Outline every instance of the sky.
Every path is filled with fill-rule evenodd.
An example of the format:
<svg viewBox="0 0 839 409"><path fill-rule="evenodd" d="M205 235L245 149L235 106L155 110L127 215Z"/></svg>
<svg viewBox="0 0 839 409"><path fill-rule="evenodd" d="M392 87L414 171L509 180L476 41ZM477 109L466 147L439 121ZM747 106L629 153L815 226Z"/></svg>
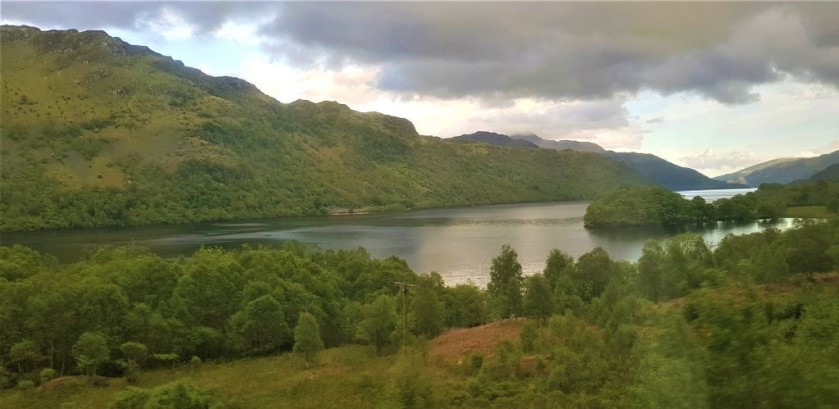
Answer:
<svg viewBox="0 0 839 409"><path fill-rule="evenodd" d="M723 2L678 3L604 2L232 2L168 1L22 2L0 2L0 20L4 24L24 24L46 29L103 30L130 43L147 46L210 74L241 77L281 102L335 100L360 111L375 111L410 119L421 134L448 137L481 130L508 134L534 133L546 139L592 141L610 150L648 152L713 177L778 157L812 156L839 150L839 3Z"/></svg>

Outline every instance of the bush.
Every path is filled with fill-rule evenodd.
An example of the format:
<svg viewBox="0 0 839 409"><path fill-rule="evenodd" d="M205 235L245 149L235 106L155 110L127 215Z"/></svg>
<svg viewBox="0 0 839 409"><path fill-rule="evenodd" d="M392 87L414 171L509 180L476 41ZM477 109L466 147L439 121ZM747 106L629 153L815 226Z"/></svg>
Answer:
<svg viewBox="0 0 839 409"><path fill-rule="evenodd" d="M32 381L28 379L25 379L18 381L17 386L18 389L23 391L32 389L35 387L35 383Z"/></svg>
<svg viewBox="0 0 839 409"><path fill-rule="evenodd" d="M57 374L57 373L54 369L50 368L46 368L42 370L41 370L39 375L40 381L41 383L45 383L55 378Z"/></svg>
<svg viewBox="0 0 839 409"><path fill-rule="evenodd" d="M131 388L127 391L120 393L109 407L115 409L172 408L183 409L221 409L225 407L208 393L195 387L178 382L174 382L150 389Z"/></svg>

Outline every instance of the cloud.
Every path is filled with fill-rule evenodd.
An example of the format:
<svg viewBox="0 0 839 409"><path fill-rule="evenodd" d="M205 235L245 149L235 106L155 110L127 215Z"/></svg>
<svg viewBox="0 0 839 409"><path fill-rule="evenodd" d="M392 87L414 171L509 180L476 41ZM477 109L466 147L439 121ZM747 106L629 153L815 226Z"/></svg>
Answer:
<svg viewBox="0 0 839 409"><path fill-rule="evenodd" d="M430 95L445 98L499 96L508 98L601 99L648 89L668 94L690 91L729 105L756 101L760 96L752 90L757 85L779 81L784 73L834 85L839 84L839 32L824 15L837 15L839 8L836 4L810 4L806 5L722 3L687 4L601 3L353 3L325 4L303 2L286 4L276 19L262 28L262 33L285 44L293 43L306 49L309 59L327 59L330 64L363 63L382 66L378 86L389 91Z"/></svg>
<svg viewBox="0 0 839 409"><path fill-rule="evenodd" d="M832 16L839 15L839 3L789 3L585 3L545 2L523 3L478 2L359 3L353 2L109 2L4 2L4 18L67 28L101 28L140 29L166 16L176 16L198 36L224 30L225 24L233 20L262 22L258 33L275 59L306 68L318 66L339 71L345 66L372 66L377 70L376 88L404 94L448 98L582 100L599 100L651 90L667 95L684 92L695 93L729 105L757 101L756 86L779 81L784 73L835 86L839 83L839 31Z"/></svg>
<svg viewBox="0 0 839 409"><path fill-rule="evenodd" d="M650 118L645 121L645 123L650 124L657 124L664 123L665 121L663 117L659 116L651 118Z"/></svg>
<svg viewBox="0 0 839 409"><path fill-rule="evenodd" d="M489 130L506 134L534 133L543 138L557 140L568 139L594 142L608 149L632 149L640 147L643 139L643 130L628 119L628 113L621 101L609 100L563 102L529 99L518 99L510 106L479 109L478 103L460 112L470 112L469 116L461 117L454 127L444 130L440 135L452 136L483 130Z"/></svg>
<svg viewBox="0 0 839 409"><path fill-rule="evenodd" d="M707 149L701 152L685 156L679 158L678 162L707 174L715 175L735 171L772 159L761 156L753 152L737 151L719 151L712 149Z"/></svg>
<svg viewBox="0 0 839 409"><path fill-rule="evenodd" d="M260 19L266 12L275 14L279 6L277 3L263 2L214 1L120 1L3 1L3 20L23 21L43 27L67 29L72 28L81 30L114 28L126 30L137 30L150 29L149 24L160 20L179 21L195 30L195 34L208 34L223 26L225 22L232 20Z"/></svg>

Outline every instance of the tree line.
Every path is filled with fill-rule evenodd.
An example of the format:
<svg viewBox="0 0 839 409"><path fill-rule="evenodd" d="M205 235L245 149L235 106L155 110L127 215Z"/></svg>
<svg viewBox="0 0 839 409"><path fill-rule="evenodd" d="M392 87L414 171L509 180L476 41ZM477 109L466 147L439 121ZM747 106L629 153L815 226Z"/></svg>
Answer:
<svg viewBox="0 0 839 409"><path fill-rule="evenodd" d="M591 228L650 225L676 225L699 224L721 221L736 222L763 219L777 219L785 216L789 208L804 206L824 206L829 214L835 215L839 207L839 182L818 181L788 185L764 184L756 191L717 200L711 203L698 196L691 199L684 199L680 194L661 187L637 188L620 189L600 197L590 203L584 217L585 226Z"/></svg>
<svg viewBox="0 0 839 409"><path fill-rule="evenodd" d="M0 348L3 386L25 388L65 373L135 377L143 369L293 351L309 360L322 348L351 343L367 344L374 355L395 353L405 332L410 345L420 345L447 328L476 326L497 319L528 316L517 343L502 343L492 356L473 355L463 365L467 389L456 399L465 407L669 407L688 398L683 407L795 407L794 402L813 408L837 398L835 371L839 348L838 332L828 330L839 320L839 303L834 293L810 287L839 266L839 222L803 223L796 229L727 237L714 248L692 234L646 245L637 263L615 260L599 247L575 259L559 250L550 251L543 272L525 277L514 249L505 245L491 263L489 284L485 290L472 285L445 286L438 274L416 275L399 259L374 260L362 249L347 251L319 251L294 242L278 247L244 247L239 250L202 249L186 259L164 260L146 249L135 246L98 249L82 261L64 266L26 247L0 247ZM398 384L388 394L410 400L430 375L419 368L404 368L417 385ZM425 388L426 408L452 401ZM773 296L771 288L800 288L783 297ZM411 283L404 303L396 282Z"/></svg>

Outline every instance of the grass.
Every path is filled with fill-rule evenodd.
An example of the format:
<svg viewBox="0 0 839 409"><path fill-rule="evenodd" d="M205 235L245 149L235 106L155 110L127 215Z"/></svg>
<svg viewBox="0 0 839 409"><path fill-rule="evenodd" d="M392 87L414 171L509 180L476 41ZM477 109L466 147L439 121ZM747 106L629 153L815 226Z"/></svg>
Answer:
<svg viewBox="0 0 839 409"><path fill-rule="evenodd" d="M175 381L180 381L210 392L231 408L291 408L300 409L333 408L350 409L375 407L388 388L400 354L379 356L369 347L356 345L333 348L322 351L308 369L300 355L290 353L274 356L242 359L221 363L207 362L193 369L185 365L174 369L159 369L143 371L134 387L149 388ZM433 388L445 397L466 394L467 371L458 369L469 364L462 358L475 351L489 356L502 339L517 342L519 329L525 320L508 320L468 329L453 329L410 353L412 362L418 362ZM0 393L0 408L32 409L73 408L106 409L119 393L127 389L130 385L122 378L107 379L107 386L93 386L84 377L64 377L28 391L9 390Z"/></svg>
<svg viewBox="0 0 839 409"><path fill-rule="evenodd" d="M208 391L233 408L316 408L339 407L349 409L370 407L370 396L378 396L378 391L386 386L387 378L381 375L388 372L395 362L395 356L376 356L369 348L360 346L349 346L325 350L318 356L318 362L307 369L304 361L299 356L289 353L271 357L247 358L225 363L205 363L195 369L184 366L173 369L162 369L143 371L135 387L149 388L177 380ZM68 378L60 379L64 385L56 387L49 385L26 391L7 391L0 393L0 407L25 409L68 408L104 409L122 391L130 387L124 379L110 379L107 386L91 386L80 378Z"/></svg>
<svg viewBox="0 0 839 409"><path fill-rule="evenodd" d="M826 219L830 220L835 219L837 215L827 210L826 206L795 206L793 207L788 207L784 216L788 218L805 218Z"/></svg>

